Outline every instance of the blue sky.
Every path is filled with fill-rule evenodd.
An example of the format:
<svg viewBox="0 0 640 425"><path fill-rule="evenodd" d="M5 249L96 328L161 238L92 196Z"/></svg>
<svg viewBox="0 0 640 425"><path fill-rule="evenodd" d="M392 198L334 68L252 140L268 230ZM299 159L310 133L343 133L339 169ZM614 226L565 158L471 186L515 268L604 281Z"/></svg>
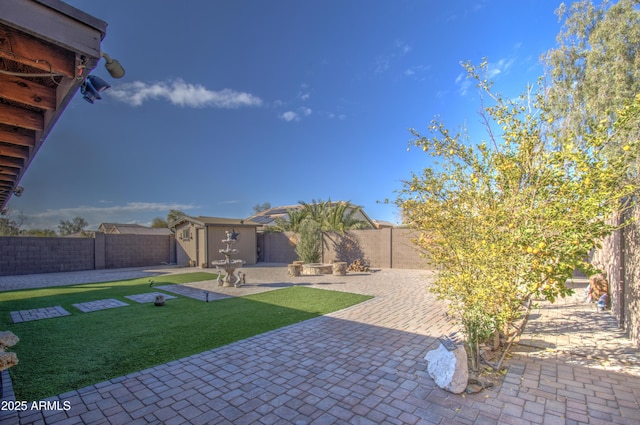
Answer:
<svg viewBox="0 0 640 425"><path fill-rule="evenodd" d="M479 125L477 92L464 77L460 61L478 63L487 56L498 91L509 96L519 94L542 74L539 56L553 46L560 26L554 12L560 1L538 0L417 1L349 0L180 0L65 0L71 5L109 23L102 49L126 68L125 78L113 80L104 68L102 59L93 73L112 85L93 106L77 94L53 130L20 183L25 189L21 198L13 197L8 206L13 220L21 213L24 226L56 229L60 221L82 216L95 228L102 222L138 223L148 225L154 217L165 217L171 208L193 215L239 218L250 216L254 205L269 202L275 207L315 199L348 200L363 207L370 218L398 222L399 214L394 206L377 202L394 198L403 181L429 164L429 158L421 152L407 150L411 127L424 132L430 120L438 114L452 129L464 123L474 131Z"/></svg>

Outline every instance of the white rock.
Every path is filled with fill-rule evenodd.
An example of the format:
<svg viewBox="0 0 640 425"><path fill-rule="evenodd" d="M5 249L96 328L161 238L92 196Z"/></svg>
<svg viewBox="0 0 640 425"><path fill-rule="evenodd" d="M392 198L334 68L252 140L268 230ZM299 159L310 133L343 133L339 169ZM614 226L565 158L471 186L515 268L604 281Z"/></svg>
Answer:
<svg viewBox="0 0 640 425"><path fill-rule="evenodd" d="M451 351L447 350L441 343L438 348L430 351L426 354L425 358L428 362L427 371L432 378L439 387L447 391L457 394L461 393L466 389L468 381L468 363L466 351L464 346L458 346L455 350Z"/></svg>

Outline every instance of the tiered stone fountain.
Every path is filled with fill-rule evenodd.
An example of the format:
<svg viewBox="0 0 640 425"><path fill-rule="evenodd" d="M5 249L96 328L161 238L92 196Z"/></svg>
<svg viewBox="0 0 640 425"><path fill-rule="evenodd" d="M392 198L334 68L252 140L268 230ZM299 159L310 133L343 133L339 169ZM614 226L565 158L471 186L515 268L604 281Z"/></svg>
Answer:
<svg viewBox="0 0 640 425"><path fill-rule="evenodd" d="M213 260L211 265L215 266L220 276L218 279L219 285L226 287L240 287L244 280L234 274L236 270L241 267L246 262L240 259L232 259L231 257L238 254L239 250L231 247L239 242L237 239L239 235L235 230L226 231L226 239L221 241L226 244L226 249L220 249L219 252L225 256L225 260ZM220 277L223 270L226 276Z"/></svg>

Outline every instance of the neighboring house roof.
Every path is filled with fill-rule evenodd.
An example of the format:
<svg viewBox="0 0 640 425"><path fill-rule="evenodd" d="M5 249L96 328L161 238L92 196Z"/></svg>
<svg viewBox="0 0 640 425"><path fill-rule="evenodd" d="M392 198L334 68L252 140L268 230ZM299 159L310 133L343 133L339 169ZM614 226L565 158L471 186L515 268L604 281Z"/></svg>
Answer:
<svg viewBox="0 0 640 425"><path fill-rule="evenodd" d="M229 226L260 226L260 223L255 222L247 219L223 218L218 217L196 216L198 217L187 216L183 216L169 224L169 228L174 229L185 222L192 223L202 226L214 225Z"/></svg>
<svg viewBox="0 0 640 425"><path fill-rule="evenodd" d="M297 205L281 206L267 209L249 217L246 219L260 224L266 227L276 225L276 219L281 219L288 220L288 213L292 210L300 210L304 207L298 203ZM359 212L355 214L355 218L366 222L373 228L377 228L375 221L370 218L364 211L362 208L354 205L356 207L360 208ZM337 200L336 202L332 202L332 204L339 204L343 202Z"/></svg>
<svg viewBox="0 0 640 425"><path fill-rule="evenodd" d="M166 228L152 228L136 224L103 223L99 226L98 230L106 234L126 234L149 235L171 235L172 233L170 229Z"/></svg>
<svg viewBox="0 0 640 425"><path fill-rule="evenodd" d="M378 229L383 228L391 228L396 227L393 223L386 221L377 220L373 220L374 224Z"/></svg>

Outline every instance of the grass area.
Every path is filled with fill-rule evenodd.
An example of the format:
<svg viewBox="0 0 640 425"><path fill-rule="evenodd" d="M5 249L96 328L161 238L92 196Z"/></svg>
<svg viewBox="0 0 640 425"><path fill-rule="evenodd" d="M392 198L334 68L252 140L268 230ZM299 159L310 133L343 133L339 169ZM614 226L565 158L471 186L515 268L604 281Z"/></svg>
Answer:
<svg viewBox="0 0 640 425"><path fill-rule="evenodd" d="M180 296L176 299L169 299L164 307L155 307L153 303L139 304L122 297L147 292L162 292L156 288L149 288L148 278L123 281L66 286L0 293L2 329L13 331L21 341L10 349L18 354L19 364L10 369L17 400L34 401L218 347L265 332L345 308L371 298L363 295L304 287L290 287L248 296L214 301L208 303ZM70 312L70 316L13 324L8 312L60 305ZM83 314L71 304L113 298L128 302L129 306ZM213 274L201 272L154 277L155 285L211 280Z"/></svg>

